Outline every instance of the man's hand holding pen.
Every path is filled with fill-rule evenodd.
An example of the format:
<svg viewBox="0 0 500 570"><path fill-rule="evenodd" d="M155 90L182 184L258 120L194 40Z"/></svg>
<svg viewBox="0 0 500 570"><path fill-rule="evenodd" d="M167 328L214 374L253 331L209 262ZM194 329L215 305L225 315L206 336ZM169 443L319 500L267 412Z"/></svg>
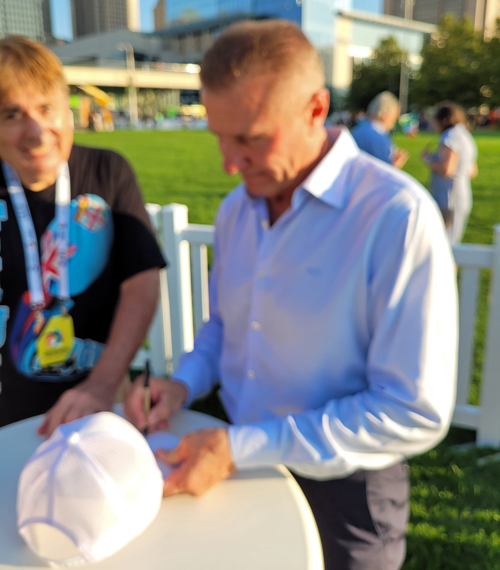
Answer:
<svg viewBox="0 0 500 570"><path fill-rule="evenodd" d="M235 469L230 450L227 430L222 428L199 430L185 434L175 450L157 450L156 455L162 461L176 467L164 482L164 497L180 493L188 493L194 495L200 495L217 482L228 477ZM133 384L125 403L125 413L134 425L146 435L151 432L167 429L170 417L181 408L189 394L184 384L173 379L167 379L149 375L147 366L144 374L137 378ZM147 390L149 390L151 408L148 415L149 401Z"/></svg>
<svg viewBox="0 0 500 570"><path fill-rule="evenodd" d="M172 415L179 410L187 399L188 393L186 386L182 383L172 379L168 379L151 375L148 379L150 408L149 415L145 411L147 395L145 385L146 373L137 378L132 385L125 403L125 413L130 420L138 429L144 433L146 426L149 433L156 431L167 429L169 420Z"/></svg>

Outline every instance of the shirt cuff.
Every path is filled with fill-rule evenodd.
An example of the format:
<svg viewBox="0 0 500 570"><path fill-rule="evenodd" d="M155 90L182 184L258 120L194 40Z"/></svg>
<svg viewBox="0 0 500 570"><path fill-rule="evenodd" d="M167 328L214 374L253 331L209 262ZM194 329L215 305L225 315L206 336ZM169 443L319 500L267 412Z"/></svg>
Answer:
<svg viewBox="0 0 500 570"><path fill-rule="evenodd" d="M282 464L282 452L280 446L280 417L276 419L256 424L232 425L228 427L229 444L234 464L237 468L254 467L261 467Z"/></svg>

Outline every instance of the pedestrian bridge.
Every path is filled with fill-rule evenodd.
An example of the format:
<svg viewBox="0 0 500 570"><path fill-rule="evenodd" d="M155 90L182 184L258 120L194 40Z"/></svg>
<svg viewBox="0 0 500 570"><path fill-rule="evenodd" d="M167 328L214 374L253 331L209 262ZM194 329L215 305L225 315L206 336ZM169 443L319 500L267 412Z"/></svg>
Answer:
<svg viewBox="0 0 500 570"><path fill-rule="evenodd" d="M136 88L149 89L197 90L200 88L199 67L193 64L184 65L178 64L172 64L164 69L140 69L130 70L121 68L63 65L64 72L67 82L70 86L91 85L102 87L127 87L134 84Z"/></svg>

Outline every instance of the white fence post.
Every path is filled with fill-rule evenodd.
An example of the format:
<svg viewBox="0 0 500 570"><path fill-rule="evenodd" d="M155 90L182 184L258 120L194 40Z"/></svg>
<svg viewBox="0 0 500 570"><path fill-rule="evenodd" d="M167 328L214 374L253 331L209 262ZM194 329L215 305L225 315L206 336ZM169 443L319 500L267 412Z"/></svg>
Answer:
<svg viewBox="0 0 500 570"><path fill-rule="evenodd" d="M147 336L150 347L150 359L152 372L156 375L160 375L171 374L172 370L172 352L170 326L170 317L166 271L164 268L160 273L160 285L159 298L154 317ZM156 204L147 204L146 208L149 215L152 226L157 236L161 236L161 207ZM161 246L165 245L160 243Z"/></svg>
<svg viewBox="0 0 500 570"><path fill-rule="evenodd" d="M208 272L207 249L206 245L191 245L192 265L194 317L195 331L198 332L205 322L209 321L209 289L208 285L209 279Z"/></svg>
<svg viewBox="0 0 500 570"><path fill-rule="evenodd" d="M129 367L134 370L143 370L145 366L146 360L149 360L153 374L158 375L170 374L172 366L171 359L171 353L170 320L167 291L166 286L167 281L165 268L160 271L160 287L159 296L155 312L146 336L149 346L147 349L143 347L139 349ZM149 216L151 224L157 238L160 236L161 212L161 207L156 204L146 204L146 210Z"/></svg>
<svg viewBox="0 0 500 570"><path fill-rule="evenodd" d="M469 402L470 382L473 359L476 324L477 305L480 277L480 269L476 268L471 268L464 265L461 268L460 278L459 313L459 343L457 389L456 404L460 406L467 406Z"/></svg>
<svg viewBox="0 0 500 570"><path fill-rule="evenodd" d="M170 307L172 354L172 362L175 370L182 353L193 349L193 325L189 244L183 237L183 231L188 227L188 206L177 204L171 204L162 208L163 230L163 237L168 266L167 270Z"/></svg>
<svg viewBox="0 0 500 570"><path fill-rule="evenodd" d="M160 270L160 287L161 309L161 317L162 335L164 355L163 356L165 364L162 374L172 375L174 369L173 366L173 355L172 340L171 321L170 308L169 293L167 275L167 269ZM152 346L156 346L151 343Z"/></svg>
<svg viewBox="0 0 500 570"><path fill-rule="evenodd" d="M481 412L479 420L476 442L479 446L489 446L498 447L500 443L500 320L500 225L496 225L494 229L494 250L492 272L489 293L488 319L484 353L484 362L481 386L480 408Z"/></svg>

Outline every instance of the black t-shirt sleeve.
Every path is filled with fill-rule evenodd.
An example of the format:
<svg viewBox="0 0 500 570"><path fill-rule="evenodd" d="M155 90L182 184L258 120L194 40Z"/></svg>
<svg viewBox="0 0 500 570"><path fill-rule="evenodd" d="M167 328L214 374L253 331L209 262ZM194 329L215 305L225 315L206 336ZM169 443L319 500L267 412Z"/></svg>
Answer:
<svg viewBox="0 0 500 570"><path fill-rule="evenodd" d="M112 209L115 229L114 242L114 254L120 282L125 280L140 272L156 267L160 268L165 267L166 264L150 225L149 219L136 178L128 162L118 154L111 152L109 156L109 172L111 183L113 187L113 200Z"/></svg>

